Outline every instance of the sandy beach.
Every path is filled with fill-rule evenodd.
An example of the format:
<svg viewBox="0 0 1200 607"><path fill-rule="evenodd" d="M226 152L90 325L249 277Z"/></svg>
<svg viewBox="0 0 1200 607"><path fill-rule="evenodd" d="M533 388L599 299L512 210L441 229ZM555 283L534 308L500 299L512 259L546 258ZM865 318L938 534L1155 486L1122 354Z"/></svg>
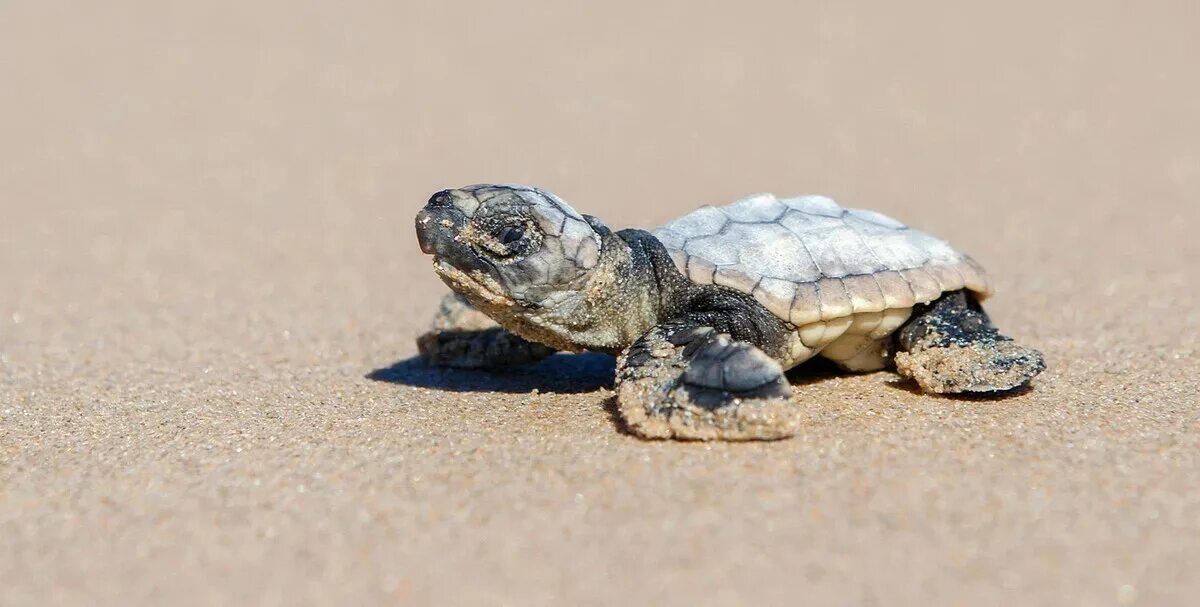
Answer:
<svg viewBox="0 0 1200 607"><path fill-rule="evenodd" d="M769 2L702 8L694 3L199 2L69 3L16 0L0 3L0 605L174 604L645 605L1192 605L1200 594L1200 86L1200 15L1191 2L1015 2L995 5ZM653 227L703 204L721 204L754 192L829 194L846 205L876 209L950 241L988 268L997 291L986 307L1003 331L1045 352L1049 367L1027 394L981 401L924 396L890 372L846 376L821 365L790 374L806 421L795 439L757 444L646 442L621 431L612 411L612 360L602 355L558 355L534 366L496 373L432 369L417 359L415 341L445 291L413 237L413 216L434 190L478 182L526 182L547 188L615 227Z"/></svg>

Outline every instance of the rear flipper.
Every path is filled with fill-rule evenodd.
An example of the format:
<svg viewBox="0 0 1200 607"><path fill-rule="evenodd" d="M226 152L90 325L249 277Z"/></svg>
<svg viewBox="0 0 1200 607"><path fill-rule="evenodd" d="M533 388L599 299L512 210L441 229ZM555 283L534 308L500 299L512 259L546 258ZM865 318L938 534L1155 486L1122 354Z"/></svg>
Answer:
<svg viewBox="0 0 1200 607"><path fill-rule="evenodd" d="M488 368L533 362L555 353L553 349L538 343L526 340L504 329L469 303L465 298L455 292L444 297L429 331L419 336L417 342L420 353L433 365L461 368Z"/></svg>
<svg viewBox="0 0 1200 607"><path fill-rule="evenodd" d="M998 332L973 296L963 290L946 294L923 310L915 313L912 319L896 333L895 367L901 375L915 380L924 392L945 393L991 393L1011 390L1024 386L1045 369L1044 356L1036 350L1022 346Z"/></svg>

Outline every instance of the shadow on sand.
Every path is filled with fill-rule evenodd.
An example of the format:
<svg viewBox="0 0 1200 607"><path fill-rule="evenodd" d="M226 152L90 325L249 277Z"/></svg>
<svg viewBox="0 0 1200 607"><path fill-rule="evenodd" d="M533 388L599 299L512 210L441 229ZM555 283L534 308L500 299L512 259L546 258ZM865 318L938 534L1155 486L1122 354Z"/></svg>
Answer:
<svg viewBox="0 0 1200 607"><path fill-rule="evenodd" d="M895 375L894 368L879 372L892 374L894 377L885 383L888 388L919 396L949 400L982 402L1001 401L1025 395L1035 390L1032 386L1027 385L1004 391L975 393L937 394L922 391L915 381ZM835 377L844 376L850 374L840 369L833 362L823 358L816 358L788 371L786 375L793 386L816 384Z"/></svg>
<svg viewBox="0 0 1200 607"><path fill-rule="evenodd" d="M819 383L834 377L847 375L836 364L822 357L815 357L787 371L786 376L790 384L797 386Z"/></svg>
<svg viewBox="0 0 1200 607"><path fill-rule="evenodd" d="M921 390L916 381L909 379L897 377L898 378L888 381L885 385L892 389L910 393L914 395L957 401L990 402L1002 401L1030 394L1034 389L1030 384L1003 391L988 392L940 394L925 392Z"/></svg>
<svg viewBox="0 0 1200 607"><path fill-rule="evenodd" d="M370 372L365 377L374 381L459 392L527 393L536 389L544 393L583 393L613 387L615 358L599 353L566 354L561 352L536 363L486 370L460 369L430 365L419 355ZM1028 394L1034 389L1027 385L1008 391L987 393L933 394L922 392L914 381L897 377L885 383L888 388L920 396L962 401L1001 401ZM830 361L815 359L788 371L786 376L793 386L815 384L847 374Z"/></svg>
<svg viewBox="0 0 1200 607"><path fill-rule="evenodd" d="M549 393L583 393L613 387L616 360L611 356L599 353L585 353L577 354L559 353L536 363L492 369L461 369L431 365L422 357L416 356L396 362L387 367L377 369L366 375L367 379L395 384L438 389L457 392L485 391L509 393L526 393L535 389ZM823 359L817 359L788 371L787 376L792 385L805 385L819 382L844 374L836 365Z"/></svg>
<svg viewBox="0 0 1200 607"><path fill-rule="evenodd" d="M527 393L535 389L545 393L581 393L612 387L615 371L615 359L608 355L596 353L569 354L559 353L532 364L485 370L460 369L432 366L419 356L399 361L386 368L377 369L366 375L367 379L397 384L459 392L485 391L509 393Z"/></svg>

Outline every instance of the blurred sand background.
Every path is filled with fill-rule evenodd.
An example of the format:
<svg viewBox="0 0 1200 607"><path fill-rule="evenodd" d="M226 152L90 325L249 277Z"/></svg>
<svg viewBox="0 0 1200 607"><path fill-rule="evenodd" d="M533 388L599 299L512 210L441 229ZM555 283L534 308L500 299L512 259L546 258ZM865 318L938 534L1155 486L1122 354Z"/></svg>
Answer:
<svg viewBox="0 0 1200 607"><path fill-rule="evenodd" d="M549 2L73 2L10 0L0 3L0 605L376 603L490 605L731 604L1193 604L1200 591L1200 76L1200 12L1194 2L835 3ZM872 207L953 241L992 271L999 291L988 308L1005 331L1045 351L1051 367L1029 394L1000 401L965 401L916 395L890 373L850 376L802 370L793 379L809 421L796 439L772 444L647 443L621 433L609 414L611 361L601 356L561 357L505 375L431 370L412 360L414 344L443 290L416 247L411 218L432 190L484 180L541 184L615 226L651 226L698 206L761 191L829 194L850 205Z"/></svg>

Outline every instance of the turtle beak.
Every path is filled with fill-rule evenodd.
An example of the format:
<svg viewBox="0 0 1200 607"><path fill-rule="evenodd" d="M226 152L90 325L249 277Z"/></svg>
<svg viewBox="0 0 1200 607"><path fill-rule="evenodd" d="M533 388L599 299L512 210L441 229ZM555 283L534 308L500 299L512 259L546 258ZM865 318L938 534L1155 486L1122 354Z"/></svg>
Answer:
<svg viewBox="0 0 1200 607"><path fill-rule="evenodd" d="M451 252L455 245L454 240L464 227L467 219L463 213L451 203L452 197L450 192L444 190L433 195L425 207L416 216L415 224L418 242L423 253L441 257Z"/></svg>
<svg viewBox="0 0 1200 607"><path fill-rule="evenodd" d="M445 190L434 195L423 209L416 215L415 226L419 246L424 253L433 256L437 262L446 264L465 272L480 271L494 276L496 272L494 267L485 260L468 244L462 241L461 236L469 222L469 214L464 209L464 204L474 200L470 194L456 190Z"/></svg>
<svg viewBox="0 0 1200 607"><path fill-rule="evenodd" d="M416 217L416 230L418 242L422 252L433 256L437 251L436 243L440 236L439 222L435 213L432 213L424 209L419 211Z"/></svg>

